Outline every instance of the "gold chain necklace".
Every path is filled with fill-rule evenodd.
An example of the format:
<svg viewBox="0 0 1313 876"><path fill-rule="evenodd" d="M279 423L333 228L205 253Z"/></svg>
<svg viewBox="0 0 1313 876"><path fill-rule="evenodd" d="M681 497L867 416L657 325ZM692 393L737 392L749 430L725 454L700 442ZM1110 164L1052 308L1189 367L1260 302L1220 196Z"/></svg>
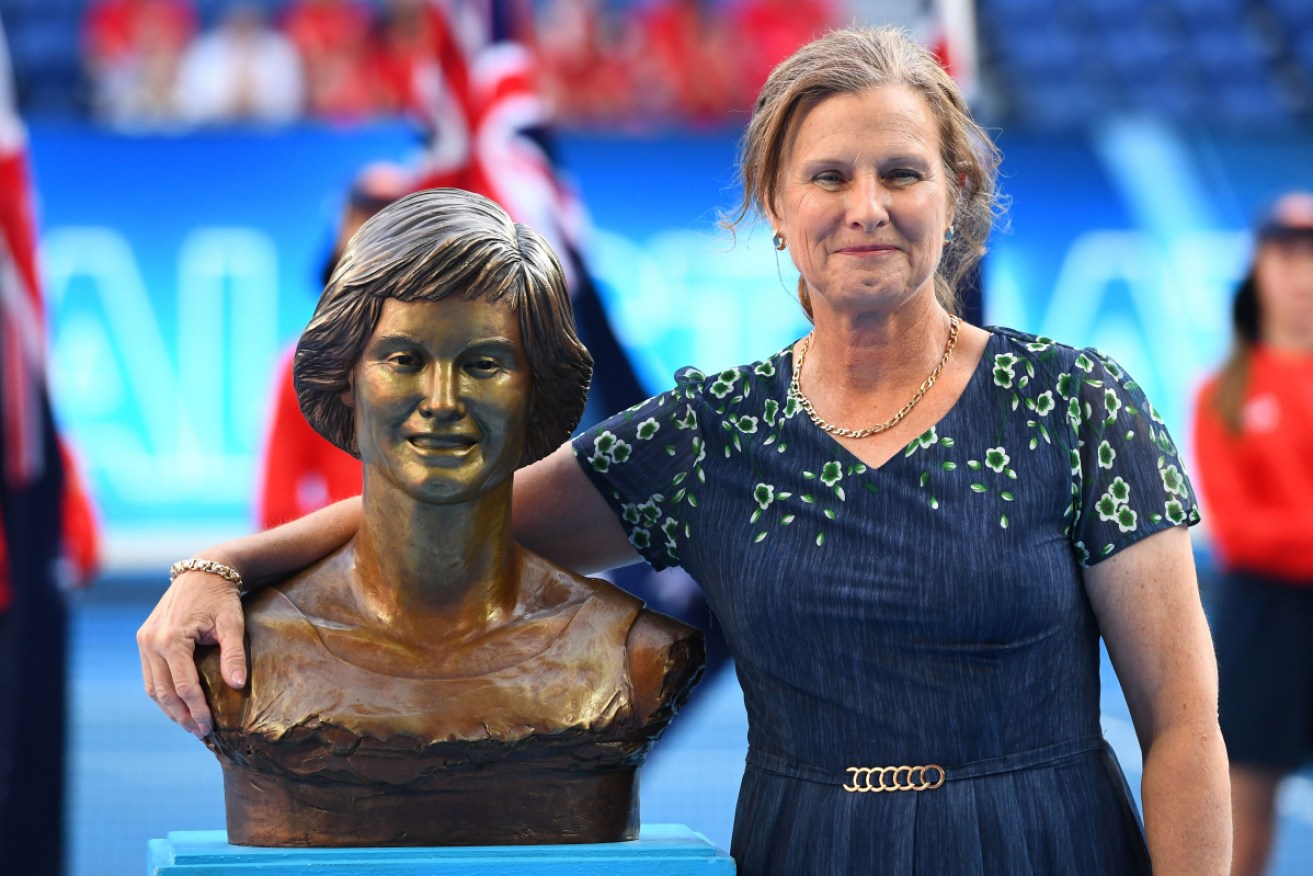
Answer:
<svg viewBox="0 0 1313 876"><path fill-rule="evenodd" d="M814 330L804 339L798 354L798 360L787 391L799 404L816 426L827 433L847 438L859 439L889 430L901 421L915 406L941 375L951 356L957 340L960 321L954 314L950 319L950 331L946 347L938 364L909 401L887 421L862 429L848 429L832 425L818 415L811 402L800 388L800 377Z"/></svg>

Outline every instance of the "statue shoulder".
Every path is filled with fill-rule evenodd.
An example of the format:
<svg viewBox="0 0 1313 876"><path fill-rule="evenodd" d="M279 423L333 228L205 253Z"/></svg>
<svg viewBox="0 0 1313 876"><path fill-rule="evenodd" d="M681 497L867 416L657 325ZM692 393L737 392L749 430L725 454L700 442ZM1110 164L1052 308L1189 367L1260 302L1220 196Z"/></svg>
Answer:
<svg viewBox="0 0 1313 876"><path fill-rule="evenodd" d="M609 582L580 575L558 566L526 549L520 548L524 569L540 586L540 599L557 604L593 599L614 609L617 621L627 624L626 645L633 694L634 718L640 724L667 721L683 703L700 677L705 663L706 651L703 634L696 628L667 615L647 609L641 600Z"/></svg>
<svg viewBox="0 0 1313 876"><path fill-rule="evenodd" d="M705 641L701 631L672 617L644 608L639 613L630 630L628 645L636 717L645 722L656 720L666 721L681 707L702 674L706 657Z"/></svg>

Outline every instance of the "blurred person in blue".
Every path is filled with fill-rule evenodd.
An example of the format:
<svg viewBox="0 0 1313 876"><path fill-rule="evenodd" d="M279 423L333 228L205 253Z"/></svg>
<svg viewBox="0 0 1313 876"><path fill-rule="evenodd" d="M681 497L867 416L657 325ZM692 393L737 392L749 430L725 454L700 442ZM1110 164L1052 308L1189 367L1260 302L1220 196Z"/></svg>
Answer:
<svg viewBox="0 0 1313 876"><path fill-rule="evenodd" d="M759 212L800 274L798 292L814 331L761 361L712 374L684 368L671 389L596 426L517 476L514 525L519 542L576 571L638 562L684 567L701 586L731 648L747 707L750 744L730 848L743 874L1216 874L1231 866L1225 750L1217 726L1215 669L1186 527L1199 517L1171 437L1134 381L1109 357L1017 331L968 325L958 315L956 284L983 252L995 213L998 152L935 57L895 29L837 30L804 46L775 69L760 94L742 145L743 196L731 226ZM181 574L138 633L146 690L173 719L200 736L212 727L192 662L197 643L220 643L225 680L239 688L246 680L238 586L217 574ZM353 538L361 515L350 500L278 529L214 547L198 556L235 568L251 587L305 566ZM1128 702L1144 756L1143 821L1100 723L1100 636L1105 641Z"/></svg>
<svg viewBox="0 0 1313 876"><path fill-rule="evenodd" d="M1277 790L1284 777L1313 760L1313 510L1308 497L1313 494L1313 193L1292 192L1279 199L1259 227L1252 265L1232 300L1233 344L1228 360L1202 388L1196 405L1195 446L1203 495L1209 509L1211 543L1221 575L1211 614L1218 658L1220 723L1229 756L1234 820L1234 875L1257 876L1265 871L1275 835Z"/></svg>

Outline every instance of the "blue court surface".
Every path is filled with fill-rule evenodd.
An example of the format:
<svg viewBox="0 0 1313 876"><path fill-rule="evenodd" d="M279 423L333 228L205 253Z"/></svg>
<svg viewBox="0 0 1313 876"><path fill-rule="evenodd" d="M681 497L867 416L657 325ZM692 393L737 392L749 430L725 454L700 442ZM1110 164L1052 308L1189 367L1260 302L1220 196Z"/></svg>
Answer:
<svg viewBox="0 0 1313 876"><path fill-rule="evenodd" d="M218 764L202 744L173 725L143 693L134 635L166 581L162 574L150 580L110 580L92 589L75 609L72 626L71 680L69 848L69 876L135 876L146 872L147 841L177 830L210 830L224 827L222 783ZM746 723L741 696L732 671L706 681L698 699L678 718L649 761L642 775L642 816L645 823L684 823L727 849L732 827L734 801L746 751ZM1282 793L1280 834L1271 873L1276 876L1313 873L1313 779L1305 775L1289 779ZM1135 788L1139 785L1140 755L1126 707L1105 657L1103 709L1105 730Z"/></svg>

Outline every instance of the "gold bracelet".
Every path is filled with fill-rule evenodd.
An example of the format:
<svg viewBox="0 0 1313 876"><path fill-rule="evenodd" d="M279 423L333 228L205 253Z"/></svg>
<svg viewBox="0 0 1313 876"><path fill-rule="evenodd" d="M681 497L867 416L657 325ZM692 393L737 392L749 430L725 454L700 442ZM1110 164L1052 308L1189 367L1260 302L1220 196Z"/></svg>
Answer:
<svg viewBox="0 0 1313 876"><path fill-rule="evenodd" d="M241 576L235 569L214 561L193 558L174 563L170 568L169 578L171 583L182 573L188 571L198 571L217 575L236 584L239 591L243 589L243 582Z"/></svg>

